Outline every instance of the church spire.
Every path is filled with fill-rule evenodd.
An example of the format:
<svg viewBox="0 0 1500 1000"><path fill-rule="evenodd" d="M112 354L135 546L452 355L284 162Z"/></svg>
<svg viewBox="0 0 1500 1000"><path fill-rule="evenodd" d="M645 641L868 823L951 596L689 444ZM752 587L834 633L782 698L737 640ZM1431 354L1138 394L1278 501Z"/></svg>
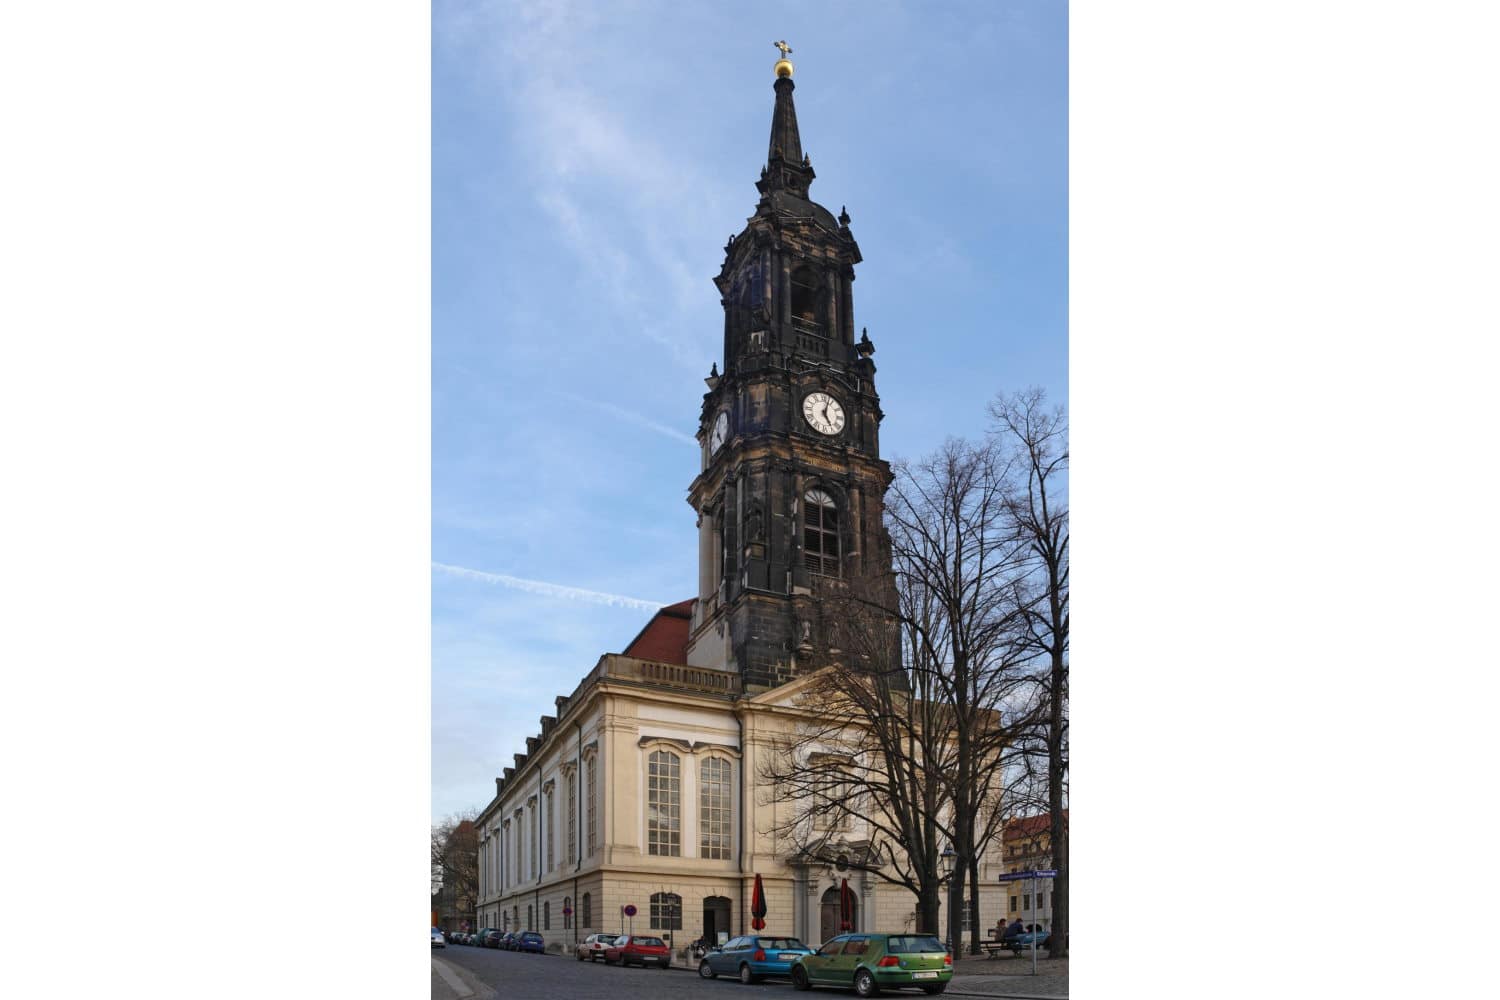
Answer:
<svg viewBox="0 0 1500 1000"><path fill-rule="evenodd" d="M783 54L774 67L776 78L774 83L775 97L767 163L757 187L764 194L772 190L787 189L799 197L806 198L809 185L815 176L808 158L803 153L792 94L795 86L791 78L794 71L793 63L785 57L793 50L783 41L774 43Z"/></svg>
<svg viewBox="0 0 1500 1000"><path fill-rule="evenodd" d="M774 87L776 93L768 154L768 165L780 158L800 165L803 156L792 94L795 86L789 74L777 77Z"/></svg>

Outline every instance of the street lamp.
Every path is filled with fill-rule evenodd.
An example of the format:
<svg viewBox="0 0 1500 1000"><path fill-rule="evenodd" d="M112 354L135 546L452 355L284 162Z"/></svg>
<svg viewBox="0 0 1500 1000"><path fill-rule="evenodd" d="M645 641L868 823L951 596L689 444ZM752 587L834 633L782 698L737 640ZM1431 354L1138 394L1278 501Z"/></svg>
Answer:
<svg viewBox="0 0 1500 1000"><path fill-rule="evenodd" d="M957 857L950 842L944 849L940 856L943 870L948 883L949 897L948 922L948 945L950 951L954 951L955 922L956 916L955 881L953 877L956 865Z"/></svg>

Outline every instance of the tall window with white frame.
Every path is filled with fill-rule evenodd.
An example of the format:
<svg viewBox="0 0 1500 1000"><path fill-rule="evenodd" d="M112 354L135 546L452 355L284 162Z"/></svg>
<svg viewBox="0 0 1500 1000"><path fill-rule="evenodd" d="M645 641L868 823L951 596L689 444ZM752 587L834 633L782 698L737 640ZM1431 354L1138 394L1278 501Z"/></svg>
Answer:
<svg viewBox="0 0 1500 1000"><path fill-rule="evenodd" d="M597 851L598 811L598 802L596 776L596 757L590 756L587 762L587 793L586 797L588 813L587 834L587 848L589 856L594 856Z"/></svg>
<svg viewBox="0 0 1500 1000"><path fill-rule="evenodd" d="M528 804L531 811L528 824L529 838L531 843L530 860L530 877L533 881L538 878L538 870L540 858L540 840L538 833L536 809L537 805L535 799Z"/></svg>
<svg viewBox="0 0 1500 1000"><path fill-rule="evenodd" d="M555 815L553 790L549 789L546 794L546 805L544 819L546 830L546 866L545 871L552 871L556 867L555 856L554 819Z"/></svg>
<svg viewBox="0 0 1500 1000"><path fill-rule="evenodd" d="M814 573L830 576L840 576L839 512L833 497L823 490L815 488L807 490L804 496L804 564Z"/></svg>
<svg viewBox="0 0 1500 1000"><path fill-rule="evenodd" d="M576 813L577 801L576 774L570 774L566 776L567 784L567 862L570 866L577 861L577 818Z"/></svg>
<svg viewBox="0 0 1500 1000"><path fill-rule="evenodd" d="M700 856L709 859L728 859L731 855L731 835L732 803L731 782L732 764L721 757L708 757L702 761L699 771L699 794Z"/></svg>
<svg viewBox="0 0 1500 1000"><path fill-rule="evenodd" d="M680 805L680 758L669 751L659 750L651 753L648 760L647 805L647 842L649 855L681 856Z"/></svg>

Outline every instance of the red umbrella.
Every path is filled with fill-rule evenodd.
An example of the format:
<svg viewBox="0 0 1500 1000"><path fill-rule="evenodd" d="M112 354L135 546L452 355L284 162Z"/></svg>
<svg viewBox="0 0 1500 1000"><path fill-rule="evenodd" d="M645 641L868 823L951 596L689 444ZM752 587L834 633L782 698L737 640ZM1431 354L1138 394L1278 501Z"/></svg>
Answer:
<svg viewBox="0 0 1500 1000"><path fill-rule="evenodd" d="M755 877L751 906L752 928L756 930L763 930L766 925L763 919L767 912L761 875L757 873Z"/></svg>
<svg viewBox="0 0 1500 1000"><path fill-rule="evenodd" d="M853 918L855 902L853 893L847 883L847 879L842 879L840 893L840 929L846 931L853 930Z"/></svg>

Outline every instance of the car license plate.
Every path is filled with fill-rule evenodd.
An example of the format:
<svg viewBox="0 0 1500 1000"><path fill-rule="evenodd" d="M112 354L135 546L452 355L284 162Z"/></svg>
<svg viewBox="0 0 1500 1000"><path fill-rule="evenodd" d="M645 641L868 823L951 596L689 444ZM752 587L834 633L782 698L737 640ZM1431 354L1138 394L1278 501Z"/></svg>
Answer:
<svg viewBox="0 0 1500 1000"><path fill-rule="evenodd" d="M920 979L937 978L939 974L935 971L918 971L913 973L913 979Z"/></svg>

